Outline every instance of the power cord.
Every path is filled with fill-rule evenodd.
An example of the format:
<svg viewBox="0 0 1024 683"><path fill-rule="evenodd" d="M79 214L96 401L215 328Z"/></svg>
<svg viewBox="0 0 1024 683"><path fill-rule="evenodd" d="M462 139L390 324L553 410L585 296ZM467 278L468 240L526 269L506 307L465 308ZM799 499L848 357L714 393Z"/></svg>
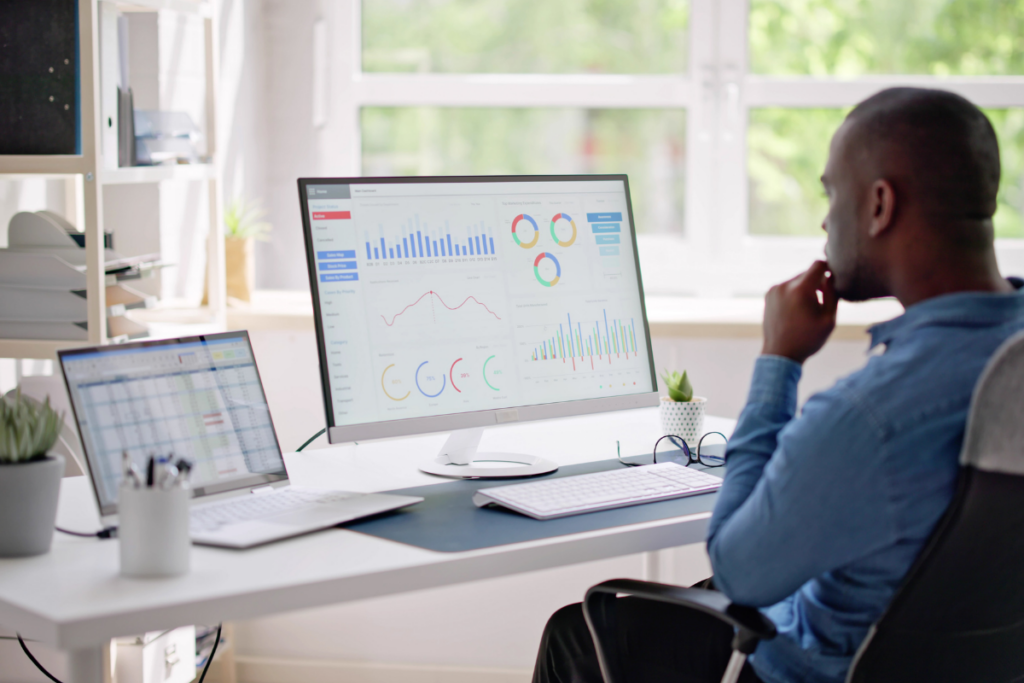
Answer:
<svg viewBox="0 0 1024 683"><path fill-rule="evenodd" d="M21 647L24 652L33 664L49 679L55 683L62 683L62 682L46 670L38 660L33 655L29 650L25 642L19 634L16 634Z"/></svg>
<svg viewBox="0 0 1024 683"><path fill-rule="evenodd" d="M217 626L217 633L214 642L213 647L197 683L203 683L208 670L211 665L220 642L222 629L222 623Z"/></svg>
<svg viewBox="0 0 1024 683"><path fill-rule="evenodd" d="M117 537L117 526L109 526L98 532L82 532L70 530L59 527L54 527L57 531L65 534L78 537L108 539Z"/></svg>
<svg viewBox="0 0 1024 683"><path fill-rule="evenodd" d="M59 679L52 675L32 654L20 634L16 634L17 639L23 651L30 660L36 667L41 672L54 683L63 683ZM217 632L213 647L197 683L204 683L205 678L211 665L220 642L222 630L222 623L217 626Z"/></svg>
<svg viewBox="0 0 1024 683"><path fill-rule="evenodd" d="M296 449L296 452L300 452L307 446L320 436L326 432L326 428L320 430L305 442L301 446Z"/></svg>

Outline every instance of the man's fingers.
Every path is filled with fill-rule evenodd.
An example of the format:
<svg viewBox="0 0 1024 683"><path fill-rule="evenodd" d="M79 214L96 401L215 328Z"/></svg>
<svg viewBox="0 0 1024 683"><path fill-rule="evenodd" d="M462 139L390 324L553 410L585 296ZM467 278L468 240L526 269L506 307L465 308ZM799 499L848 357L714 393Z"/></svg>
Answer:
<svg viewBox="0 0 1024 683"><path fill-rule="evenodd" d="M822 293L822 306L827 313L834 315L837 309L838 301L838 297L835 290L834 282L834 278L829 272L822 282L820 290Z"/></svg>
<svg viewBox="0 0 1024 683"><path fill-rule="evenodd" d="M795 278L795 282L802 288L809 288L818 289L824 279L826 272L828 272L828 264L824 261L819 260L814 262L805 272Z"/></svg>
<svg viewBox="0 0 1024 683"><path fill-rule="evenodd" d="M785 283L789 288L798 290L805 296L809 296L813 295L817 298L814 294L821 286L828 268L827 264L823 261L815 261L807 270Z"/></svg>

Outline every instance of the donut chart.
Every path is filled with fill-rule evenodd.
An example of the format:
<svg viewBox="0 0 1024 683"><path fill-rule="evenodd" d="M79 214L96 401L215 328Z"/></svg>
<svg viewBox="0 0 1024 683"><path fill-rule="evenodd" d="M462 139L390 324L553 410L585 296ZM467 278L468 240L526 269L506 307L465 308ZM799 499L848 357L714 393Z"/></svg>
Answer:
<svg viewBox="0 0 1024 683"><path fill-rule="evenodd" d="M535 220L529 214L520 214L513 220L511 228L513 238L517 245L525 249L529 249L536 245L539 239L539 228ZM517 233L517 227L520 222L525 220L532 225L534 232L532 239L527 242L521 241ZM575 238L575 225L574 227L574 240Z"/></svg>
<svg viewBox="0 0 1024 683"><path fill-rule="evenodd" d="M391 395L387 390L385 383L385 378L389 370L395 366L395 364L391 364L386 367L381 376L381 384L383 392L387 397L393 401L403 401L407 399L411 393L411 391L406 392L406 394L399 398ZM402 380L393 380L393 383L400 384Z"/></svg>
<svg viewBox="0 0 1024 683"><path fill-rule="evenodd" d="M550 226L550 232L553 240L561 247L569 247L574 243L577 237L577 227L574 221L568 214L562 213L558 213L551 219ZM572 237L566 241L560 241L555 231L556 223L560 220L564 220L568 222L572 229Z"/></svg>
<svg viewBox="0 0 1024 683"><path fill-rule="evenodd" d="M464 359L459 358L453 362L449 372L449 377L451 381L452 387L454 389L459 393L462 391L456 386L454 379L454 373L453 375L455 365Z"/></svg>
<svg viewBox="0 0 1024 683"><path fill-rule="evenodd" d="M561 274L560 262L551 254L546 252L542 252L537 257L534 262L535 277L543 286L552 287L559 282ZM545 258L549 259L554 265L556 269L556 275L549 281L545 280L540 273L539 266L541 262Z"/></svg>
<svg viewBox="0 0 1024 683"><path fill-rule="evenodd" d="M487 369L488 363L495 358L495 355L491 355L485 360L482 373L484 380L488 387L494 391L500 391L500 389L492 385L487 375ZM500 370L494 373L495 374L500 374Z"/></svg>
<svg viewBox="0 0 1024 683"><path fill-rule="evenodd" d="M419 379L420 370L430 362L428 361L423 361L417 368L415 375L415 382L418 390L427 398L434 398L440 395L444 390L446 386L446 378L442 373L442 387L434 394L429 394L420 386Z"/></svg>

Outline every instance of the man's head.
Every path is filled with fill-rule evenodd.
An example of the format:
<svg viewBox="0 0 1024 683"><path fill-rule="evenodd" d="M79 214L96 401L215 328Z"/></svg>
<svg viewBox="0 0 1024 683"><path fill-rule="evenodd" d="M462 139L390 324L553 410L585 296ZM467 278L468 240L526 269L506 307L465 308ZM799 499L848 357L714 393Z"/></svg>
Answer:
<svg viewBox="0 0 1024 683"><path fill-rule="evenodd" d="M828 234L826 255L837 292L841 298L855 301L893 294L893 277L906 277L907 263L922 263L922 256L941 262L953 254L986 256L993 250L992 217L995 211L1000 172L999 150L993 128L982 112L963 97L944 91L912 88L894 88L880 92L858 105L835 133L822 179L831 206L822 226Z"/></svg>

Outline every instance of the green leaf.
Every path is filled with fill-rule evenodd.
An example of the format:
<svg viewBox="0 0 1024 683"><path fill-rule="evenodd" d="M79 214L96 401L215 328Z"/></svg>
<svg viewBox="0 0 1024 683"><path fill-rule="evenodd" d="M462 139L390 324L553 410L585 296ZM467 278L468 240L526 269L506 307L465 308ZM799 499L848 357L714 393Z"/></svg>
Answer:
<svg viewBox="0 0 1024 683"><path fill-rule="evenodd" d="M63 420L50 406L48 398L41 405L21 395L19 390L13 397L0 397L0 463L12 463L25 461L45 455L57 440Z"/></svg>
<svg viewBox="0 0 1024 683"><path fill-rule="evenodd" d="M685 370L682 374L674 371L670 373L666 369L661 376L666 387L670 399L676 402L688 402L692 400L694 391Z"/></svg>

